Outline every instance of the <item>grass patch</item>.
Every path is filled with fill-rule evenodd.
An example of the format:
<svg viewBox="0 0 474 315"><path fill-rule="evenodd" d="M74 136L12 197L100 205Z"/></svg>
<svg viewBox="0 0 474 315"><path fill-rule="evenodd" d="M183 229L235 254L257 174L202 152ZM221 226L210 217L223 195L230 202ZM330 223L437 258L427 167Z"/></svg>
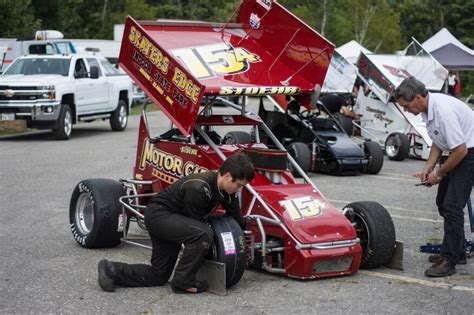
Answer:
<svg viewBox="0 0 474 315"><path fill-rule="evenodd" d="M142 111L143 107L144 106L139 105L137 106L133 106L131 109L130 115L140 115ZM150 102L150 103L147 104L146 108L146 112L152 112L159 111L159 109L155 104Z"/></svg>
<svg viewBox="0 0 474 315"><path fill-rule="evenodd" d="M28 128L20 131L19 131L15 129L8 129L0 130L0 136L4 136L13 135L21 133L25 133L28 132L33 131L36 129Z"/></svg>

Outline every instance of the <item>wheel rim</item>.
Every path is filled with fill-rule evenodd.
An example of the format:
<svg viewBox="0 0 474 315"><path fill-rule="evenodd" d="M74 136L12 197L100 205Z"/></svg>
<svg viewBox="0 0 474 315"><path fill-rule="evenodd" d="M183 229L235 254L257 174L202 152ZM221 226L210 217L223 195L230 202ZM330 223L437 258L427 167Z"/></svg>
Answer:
<svg viewBox="0 0 474 315"><path fill-rule="evenodd" d="M391 137L387 140L386 149L387 155L391 157L395 156L398 154L400 147L400 142L398 138L398 137L393 136L395 137Z"/></svg>
<svg viewBox="0 0 474 315"><path fill-rule="evenodd" d="M93 203L91 198L88 193L82 193L79 197L76 205L75 218L76 223L78 228L83 235L86 235L90 233L93 227L94 221L94 216Z"/></svg>
<svg viewBox="0 0 474 315"><path fill-rule="evenodd" d="M123 106L121 106L119 114L119 122L121 127L124 127L127 123L128 117L126 108Z"/></svg>
<svg viewBox="0 0 474 315"><path fill-rule="evenodd" d="M71 115L69 111L66 111L64 117L64 133L69 136L71 134L72 126L72 119Z"/></svg>
<svg viewBox="0 0 474 315"><path fill-rule="evenodd" d="M358 214L358 213L354 212L354 218L355 228L357 236L360 240L360 244L362 248L363 252L362 256L364 257L368 247L369 249L370 241L370 232L367 224L363 217Z"/></svg>

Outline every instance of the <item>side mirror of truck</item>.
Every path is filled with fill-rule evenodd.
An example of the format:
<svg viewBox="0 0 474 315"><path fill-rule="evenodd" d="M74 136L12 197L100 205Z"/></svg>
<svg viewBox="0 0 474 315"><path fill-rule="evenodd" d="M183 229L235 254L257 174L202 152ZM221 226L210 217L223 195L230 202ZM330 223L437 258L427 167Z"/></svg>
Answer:
<svg viewBox="0 0 474 315"><path fill-rule="evenodd" d="M93 79L97 79L99 76L99 68L96 66L91 66L90 71L90 78Z"/></svg>

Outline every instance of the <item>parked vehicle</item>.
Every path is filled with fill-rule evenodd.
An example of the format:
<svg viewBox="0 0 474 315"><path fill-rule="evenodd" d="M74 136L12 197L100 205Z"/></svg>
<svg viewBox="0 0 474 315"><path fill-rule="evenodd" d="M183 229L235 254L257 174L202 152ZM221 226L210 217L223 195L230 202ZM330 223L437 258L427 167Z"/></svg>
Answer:
<svg viewBox="0 0 474 315"><path fill-rule="evenodd" d="M376 174L380 172L384 162L383 152L378 144L369 140L359 143L350 138L339 121L344 119L343 115L339 113L328 115L321 115L316 111L309 111L301 106L297 101L293 100L284 111L278 104L272 102L272 106L278 110L268 110L261 101L258 114L270 129L275 136L285 147L305 173L310 171L338 175L352 175L361 173ZM276 147L271 139L262 134L259 139L270 147ZM290 167L296 177L298 173L294 168Z"/></svg>
<svg viewBox="0 0 474 315"><path fill-rule="evenodd" d="M147 93L153 101L173 123L168 132L153 137L144 110L140 123L136 159L133 178L117 181L105 179L91 179L80 181L75 188L70 202L70 226L74 237L80 246L87 248L112 247L124 242L138 244L127 233L128 222L143 222L144 210L149 199L183 176L197 172L216 170L229 155L244 150L251 158L257 172L255 179L244 187L239 197L242 212L248 222L244 233L234 220L218 210L208 221L214 231L214 244L208 259L225 266L224 285L229 286L236 284L242 276L245 265L271 272L301 279L318 278L353 274L361 267L374 268L389 262L395 249L395 228L388 212L382 205L369 201L351 203L338 211L302 170L260 117L248 111L244 100L238 106L223 98L220 101L236 111L223 114L213 114L211 102L200 108L203 96L264 95L295 95L306 105L315 94L315 86L322 85L333 50L333 45L276 2L257 0L241 1L236 24L180 22L175 21L139 22L127 17L119 62L124 69ZM241 128L251 128L256 136L254 140L246 143L226 144L224 140ZM270 138L278 149L271 149L259 140L260 129ZM288 168L288 162L297 170L304 182L297 182ZM218 128L231 129L219 135ZM311 50L320 54L310 54Z"/></svg>
<svg viewBox="0 0 474 315"><path fill-rule="evenodd" d="M126 128L133 94L131 79L126 75L121 73L103 57L92 55L71 54L67 55L28 55L17 58L0 77L0 120L26 120L28 127L42 129L53 129L56 139L65 140L70 138L72 133L72 126L80 121L90 122L96 119L109 119L112 130L121 131Z"/></svg>
<svg viewBox="0 0 474 315"><path fill-rule="evenodd" d="M63 34L61 32L54 30L40 30L42 31L37 31L34 37L26 38L20 38L7 42L5 54L0 55L1 62L0 63L0 73L6 70L7 67L18 57L30 54L40 54L44 55L77 53L76 48L72 41L63 38Z"/></svg>
<svg viewBox="0 0 474 315"><path fill-rule="evenodd" d="M409 156L427 160L432 142L426 130L426 125L422 120L421 115L416 116L408 112L404 112L400 106L392 99L392 93L405 78L413 76L425 84L429 91L440 92L449 72L427 52L423 48L414 38L412 43L401 53L396 55L368 54L361 52L357 64L359 77L365 82L364 86L360 87L354 110L356 114L362 116L359 127L362 137L367 138L381 145L390 159L400 161Z"/></svg>

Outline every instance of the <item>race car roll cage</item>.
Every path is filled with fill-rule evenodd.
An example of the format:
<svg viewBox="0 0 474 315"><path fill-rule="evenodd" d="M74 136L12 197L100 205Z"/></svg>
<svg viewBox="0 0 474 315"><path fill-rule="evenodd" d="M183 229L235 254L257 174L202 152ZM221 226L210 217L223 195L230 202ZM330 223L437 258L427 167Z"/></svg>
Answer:
<svg viewBox="0 0 474 315"><path fill-rule="evenodd" d="M295 247L297 250L306 249L331 249L355 246L360 242L359 238L349 240L303 244L293 235L283 222L249 183L245 187L253 196L246 210L242 211L243 215L248 221L255 220L261 235L261 243L254 243L254 236L250 230L244 231L246 237L250 237L250 262L253 263L255 259L255 251L260 249L263 257L271 253L284 251L284 247L274 247L267 245L267 236L262 222L264 222L278 226L296 243ZM201 112L195 125L194 129L219 156L224 161L226 158L218 146L203 129L204 126L213 126L217 125L211 118L221 115L211 115L212 101L217 100L231 108L238 110L245 119L240 125L251 125L254 129L256 137L255 142L259 143L258 128L260 127L270 138L277 146L281 150L286 152L287 158L303 179L305 183L309 183L313 189L324 197L321 192L304 172L297 163L262 120L255 114L246 110L246 96L241 106L219 97L215 97L209 101ZM150 193L138 194L138 186L150 186L160 181L128 179L121 179L120 181L127 190L127 194L118 199L123 206L119 225L123 226L127 224L124 220L127 216L126 210L130 211L137 216L137 221L144 220L144 216L140 211L147 207L139 204L139 198L148 197L152 197L158 193ZM123 228L123 242L150 249L152 247L138 242L134 239L128 238L128 233L127 228ZM255 201L259 201L271 218L260 215L251 214ZM285 269L272 267L263 259L262 266L266 271L274 273L285 273ZM145 108L145 104L142 114L146 124L148 125ZM271 171L264 175L274 183L274 176L269 176ZM344 215L350 210L350 208L345 208L339 211ZM196 144L194 134L189 139L192 144ZM273 174L279 175L275 171ZM159 137L155 140L159 141Z"/></svg>

